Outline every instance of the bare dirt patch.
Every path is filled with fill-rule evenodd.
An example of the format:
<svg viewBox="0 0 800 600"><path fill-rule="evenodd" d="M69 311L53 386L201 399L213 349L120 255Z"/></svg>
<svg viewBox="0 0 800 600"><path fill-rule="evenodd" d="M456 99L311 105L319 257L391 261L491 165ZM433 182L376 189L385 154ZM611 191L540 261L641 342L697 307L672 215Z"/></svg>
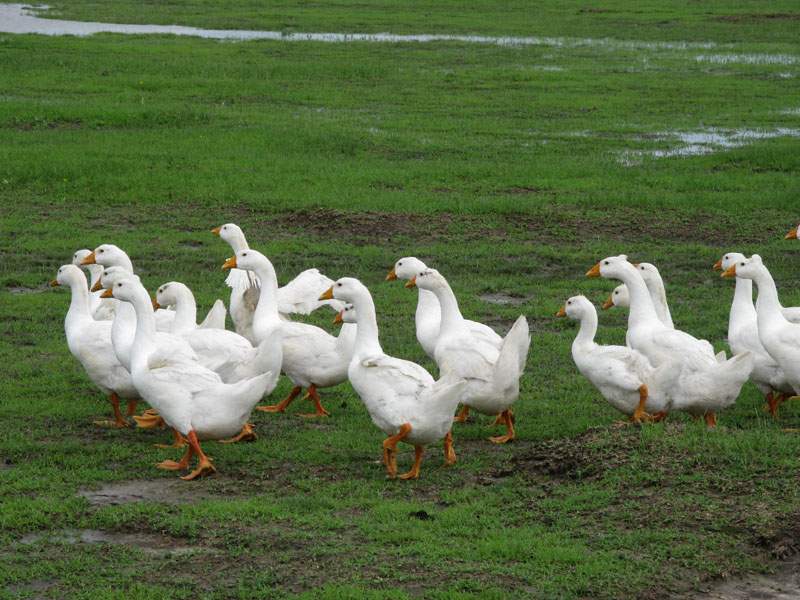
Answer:
<svg viewBox="0 0 800 600"><path fill-rule="evenodd" d="M733 23L748 23L777 21L800 20L800 14L796 13L775 13L757 14L751 13L749 14L735 14L709 18L708 21L712 22Z"/></svg>
<svg viewBox="0 0 800 600"><path fill-rule="evenodd" d="M155 501L170 504L195 503L205 500L205 493L198 494L195 486L187 486L182 480L164 479L131 481L109 484L97 490L80 490L78 495L87 499L93 507L131 504L139 502Z"/></svg>

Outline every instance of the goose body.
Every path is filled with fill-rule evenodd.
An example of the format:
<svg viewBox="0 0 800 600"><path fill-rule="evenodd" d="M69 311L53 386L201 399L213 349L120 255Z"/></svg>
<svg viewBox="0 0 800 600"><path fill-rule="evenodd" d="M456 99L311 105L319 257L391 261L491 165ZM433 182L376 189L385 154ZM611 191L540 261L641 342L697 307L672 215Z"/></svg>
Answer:
<svg viewBox="0 0 800 600"><path fill-rule="evenodd" d="M72 354L81 364L92 381L104 394L108 395L114 411L114 420L109 422L103 421L95 424L122 427L129 425L119 411L118 403L119 399L129 400L128 415L132 414L140 395L133 383L130 373L118 360L113 350L111 338L112 322L107 320L95 320L90 313L89 304L89 293L85 276L77 266L70 264L59 268L57 275L50 285L70 287L71 293L71 301L64 325L68 346Z"/></svg>
<svg viewBox="0 0 800 600"><path fill-rule="evenodd" d="M354 346L348 369L348 378L365 405L375 425L388 436L383 445L384 462L389 477L396 477L396 442L401 441L415 446L415 461L411 471L400 478L418 477L423 446L445 438L445 466L456 463L450 433L454 413L464 386L463 382L450 383L436 380L422 367L414 363L384 354L380 344L375 307L370 293L359 280L347 277L337 280L322 297L342 300L353 305L357 322Z"/></svg>
<svg viewBox="0 0 800 600"><path fill-rule="evenodd" d="M226 268L241 268L254 272L261 282L261 293L253 320L252 328L254 339L258 343L277 328L282 338L282 371L293 383L294 387L288 397L277 405L258 407L266 412L283 412L304 387L315 404L316 412L305 416L320 417L330 413L322 407L316 389L337 385L347 380L347 370L355 337L355 325L344 325L337 338L315 325L283 320L278 314L277 280L272 263L260 252L250 249L240 251L226 263Z"/></svg>
<svg viewBox="0 0 800 600"><path fill-rule="evenodd" d="M231 331L215 328L200 328L195 324L196 312L194 297L189 288L182 283L173 281L158 287L153 306L166 305L174 305L176 315L171 327L171 333L187 341L197 355L200 362L206 367L219 374L224 382L231 383L267 372L274 372L276 380L280 373L281 359L280 353L270 351L269 340L264 340L255 347L244 337Z"/></svg>
<svg viewBox="0 0 800 600"><path fill-rule="evenodd" d="M593 305L583 296L575 296L567 300L557 316L575 319L580 322L580 329L572 345L572 355L578 369L600 392L613 407L633 421L638 422L651 415L670 412L671 404L668 394L664 393L659 384L656 371L644 355L626 346L598 345L594 340L597 328L597 314Z"/></svg>
<svg viewBox="0 0 800 600"><path fill-rule="evenodd" d="M735 290L729 316L728 335L728 343L734 356L750 350L754 358L754 365L750 378L756 386L767 398L768 405L766 410L774 417L777 406L794 392L782 368L766 349L759 336L757 312L753 302L752 280L736 276ZM731 252L724 255L714 266L715 270L726 271L737 263L745 261L746 257L742 253Z"/></svg>
<svg viewBox="0 0 800 600"><path fill-rule="evenodd" d="M187 437L190 447L181 462L165 461L158 466L169 469L188 469L191 456L197 452L199 460L198 468L183 479L190 479L216 470L200 448L199 441L209 439L220 439L234 434L243 428L255 404L267 393L276 380L275 374L269 372L231 384L224 383L218 374L203 366L187 344L176 343L168 347L161 342L167 334L161 335L161 340L156 336L155 319L148 293L135 278L130 278L116 283L103 294L132 304L136 313L136 333L132 351L132 364L131 375L137 390L169 425Z"/></svg>
<svg viewBox="0 0 800 600"><path fill-rule="evenodd" d="M439 335L441 320L441 311L438 299L432 291L418 288L418 300L415 315L415 327L417 340L430 358L434 359L435 349ZM387 281L398 278L407 281L412 279L417 275L427 269L425 263L415 257L405 257L398 260L386 278ZM465 319L466 326L472 331L474 335L482 338L487 342L494 345L499 349L502 339L489 327L481 323Z"/></svg>
<svg viewBox="0 0 800 600"><path fill-rule="evenodd" d="M466 381L462 402L470 408L487 415L502 414L507 426L507 435L490 439L498 443L509 441L514 437L510 406L517 399L519 392L519 380L523 372L530 342L527 321L523 315L519 317L504 339L492 332L496 339L488 341L484 335L475 335L474 330L465 323L454 294L445 278L436 269L427 269L407 283L433 292L439 301L442 318L434 355L442 376L450 381Z"/></svg>
<svg viewBox="0 0 800 600"><path fill-rule="evenodd" d="M665 365L662 375L675 383L663 389L670 389L673 409L699 416L706 416L706 422L713 425L716 421L715 413L732 405L752 370L753 356L746 352L720 363L707 341L697 339L685 332L667 328L658 317L653 303L644 281L635 267L627 261L627 257L620 255L602 260L586 274L590 277L600 276L623 280L627 287L631 298L628 324L627 339L630 347L644 354L655 368Z"/></svg>
<svg viewBox="0 0 800 600"><path fill-rule="evenodd" d="M795 393L800 393L800 325L788 321L783 314L774 280L759 255L755 254L748 259L740 258L721 275L728 277L733 276L754 281L758 289L759 300L756 305L758 337L771 357L777 362Z"/></svg>

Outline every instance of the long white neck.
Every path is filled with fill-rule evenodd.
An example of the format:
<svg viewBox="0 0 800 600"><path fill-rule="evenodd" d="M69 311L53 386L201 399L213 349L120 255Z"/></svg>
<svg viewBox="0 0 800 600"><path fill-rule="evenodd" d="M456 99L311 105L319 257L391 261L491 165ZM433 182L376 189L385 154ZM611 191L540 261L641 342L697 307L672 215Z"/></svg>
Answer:
<svg viewBox="0 0 800 600"><path fill-rule="evenodd" d="M441 322L440 331L445 332L464 323L464 319L460 311L456 297L446 280L441 280L432 290L438 300L441 310Z"/></svg>
<svg viewBox="0 0 800 600"><path fill-rule="evenodd" d="M136 330L131 350L131 362L133 367L136 368L133 363L142 364L138 361L145 360L156 348L156 325L155 316L149 296L147 292L144 288L140 287L136 291L130 303L125 303L132 305L135 313L136 321Z"/></svg>
<svg viewBox="0 0 800 600"><path fill-rule="evenodd" d="M228 242L235 254L241 251L248 250L249 246L244 235L242 231L238 231L234 233L228 234Z"/></svg>
<svg viewBox="0 0 800 600"><path fill-rule="evenodd" d="M729 319L729 337L731 331L738 324L749 321L755 321L757 317L756 309L753 302L752 284L752 280L736 277L735 289Z"/></svg>
<svg viewBox="0 0 800 600"><path fill-rule="evenodd" d="M598 323L598 319L596 311L592 310L586 310L581 314L580 321L580 327L572 346L573 354L577 348L585 348L594 346L594 339L596 334Z"/></svg>
<svg viewBox="0 0 800 600"><path fill-rule="evenodd" d="M271 262L267 259L258 264L254 271L260 280L260 296L253 317L253 334L257 344L268 337L277 325L281 324L278 314L278 307L277 294L278 286L276 273Z"/></svg>
<svg viewBox="0 0 800 600"><path fill-rule="evenodd" d="M69 285L71 292L71 302L65 320L65 329L74 325L77 326L92 320L89 310L89 293L85 278L81 272L79 278L70 278Z"/></svg>
<svg viewBox="0 0 800 600"><path fill-rule="evenodd" d="M355 341L353 351L353 358L359 357L359 360L370 357L384 354L380 344L376 313L373 299L368 292L362 292L352 301L356 311L356 318L357 324Z"/></svg>
<svg viewBox="0 0 800 600"><path fill-rule="evenodd" d="M674 327L667 301L665 289L662 281L660 277L656 280L646 280L645 283L657 314L662 322L670 328Z"/></svg>
<svg viewBox="0 0 800 600"><path fill-rule="evenodd" d="M771 325L777 325L781 326L789 322L783 316L777 290L773 279L767 268L761 264L757 269L753 279L757 286L758 290L758 301L757 305L758 325L759 329L765 328Z"/></svg>
<svg viewBox="0 0 800 600"><path fill-rule="evenodd" d="M175 315L169 331L174 334L191 331L197 327L197 312L195 299L190 289L184 286L180 286L173 290L175 298ZM169 286L171 287L178 285L174 282Z"/></svg>
<svg viewBox="0 0 800 600"><path fill-rule="evenodd" d="M418 324L427 320L435 316L438 322L440 318L440 307L439 302L436 296L432 291L418 288L418 302L415 315L415 320Z"/></svg>
<svg viewBox="0 0 800 600"><path fill-rule="evenodd" d="M624 263L621 265L620 279L625 283L628 288L630 299L630 304L628 325L629 329L640 323L655 320L660 322L650 295L644 281L633 265Z"/></svg>

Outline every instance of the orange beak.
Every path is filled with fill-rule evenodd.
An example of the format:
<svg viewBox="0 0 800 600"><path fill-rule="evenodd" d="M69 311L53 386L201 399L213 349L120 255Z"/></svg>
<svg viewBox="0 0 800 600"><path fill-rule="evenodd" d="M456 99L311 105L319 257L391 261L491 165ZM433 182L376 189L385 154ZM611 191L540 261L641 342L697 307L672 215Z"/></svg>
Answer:
<svg viewBox="0 0 800 600"><path fill-rule="evenodd" d="M101 283L102 278L98 279L92 287L90 291L95 292L99 291L104 288L103 287Z"/></svg>
<svg viewBox="0 0 800 600"><path fill-rule="evenodd" d="M785 236L785 239L798 239L798 229L800 229L800 226L799 226L795 228Z"/></svg>
<svg viewBox="0 0 800 600"><path fill-rule="evenodd" d="M615 306L613 300L613 293L605 302L602 308L605 310L605 309L609 309Z"/></svg>
<svg viewBox="0 0 800 600"><path fill-rule="evenodd" d="M342 315L342 311L340 311L336 316L333 321L333 324L338 324L343 323Z"/></svg>
<svg viewBox="0 0 800 600"><path fill-rule="evenodd" d="M413 277L413 278L406 283L404 287L410 288L411 287L416 287L416 276Z"/></svg>
<svg viewBox="0 0 800 600"><path fill-rule="evenodd" d="M48 284L52 287L55 287L60 285L57 280L57 278L55 278Z"/></svg>
<svg viewBox="0 0 800 600"><path fill-rule="evenodd" d="M586 273L586 277L599 277L601 276L600 269L600 262L599 262Z"/></svg>
<svg viewBox="0 0 800 600"><path fill-rule="evenodd" d="M334 299L333 292L333 286L332 286L322 294L318 299L319 301L326 300Z"/></svg>
<svg viewBox="0 0 800 600"><path fill-rule="evenodd" d="M223 264L222 269L226 269L237 268L237 264L236 257L234 254L234 256L230 258Z"/></svg>
<svg viewBox="0 0 800 600"><path fill-rule="evenodd" d="M566 308L566 304L559 309L559 310L556 315L558 317L565 317L567 316L565 308Z"/></svg>
<svg viewBox="0 0 800 600"><path fill-rule="evenodd" d="M80 265L96 264L95 255L94 251L93 250L90 254L81 261Z"/></svg>
<svg viewBox="0 0 800 600"><path fill-rule="evenodd" d="M734 264L729 268L722 273L720 277L735 277L736 275L736 265Z"/></svg>
<svg viewBox="0 0 800 600"><path fill-rule="evenodd" d="M113 286L106 289L105 290L100 296L102 298L114 298L113 293Z"/></svg>
<svg viewBox="0 0 800 600"><path fill-rule="evenodd" d="M717 271L721 271L722 269L722 259L719 259L713 266L713 270Z"/></svg>
<svg viewBox="0 0 800 600"><path fill-rule="evenodd" d="M395 268L393 267L390 272L387 276L385 280L388 281L396 279L397 277L395 270Z"/></svg>
<svg viewBox="0 0 800 600"><path fill-rule="evenodd" d="M154 298L152 302L153 309L154 311L159 309L161 307L155 298Z"/></svg>
<svg viewBox="0 0 800 600"><path fill-rule="evenodd" d="M221 226L212 230L212 233L218 236L220 235L221 227Z"/></svg>

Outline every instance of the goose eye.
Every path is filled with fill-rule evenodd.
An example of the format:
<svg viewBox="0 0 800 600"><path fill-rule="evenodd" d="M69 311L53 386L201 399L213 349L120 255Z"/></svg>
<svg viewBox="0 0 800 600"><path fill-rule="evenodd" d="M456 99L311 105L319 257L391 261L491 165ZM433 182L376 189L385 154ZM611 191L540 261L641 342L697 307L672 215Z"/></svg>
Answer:
<svg viewBox="0 0 800 600"><path fill-rule="evenodd" d="M99 253L103 253L104 251L103 249L99 249L98 252Z"/></svg>
<svg viewBox="0 0 800 600"><path fill-rule="evenodd" d="M402 262L401 261L397 263L399 265L397 266L402 266Z"/></svg>
<svg viewBox="0 0 800 600"><path fill-rule="evenodd" d="M609 261L604 261L604 264L607 265L609 264Z"/></svg>
<svg viewBox="0 0 800 600"><path fill-rule="evenodd" d="M336 287L341 287L342 285L341 281L340 283L339 281L336 285L338 286Z"/></svg>

